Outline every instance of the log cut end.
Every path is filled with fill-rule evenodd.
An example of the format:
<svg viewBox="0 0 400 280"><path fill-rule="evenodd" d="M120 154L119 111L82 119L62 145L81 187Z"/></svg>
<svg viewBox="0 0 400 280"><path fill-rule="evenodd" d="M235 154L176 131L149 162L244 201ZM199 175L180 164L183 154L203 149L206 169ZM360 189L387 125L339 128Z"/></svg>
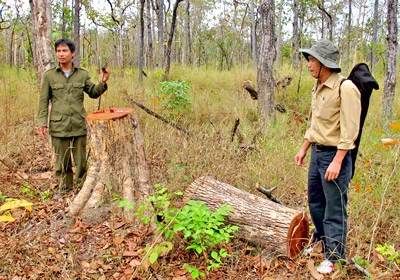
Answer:
<svg viewBox="0 0 400 280"><path fill-rule="evenodd" d="M292 219L288 232L287 241L288 257L294 257L300 253L303 249L308 240L309 225L306 217L304 213L300 213Z"/></svg>
<svg viewBox="0 0 400 280"><path fill-rule="evenodd" d="M94 112L90 114L85 118L88 120L114 120L122 118L128 115L134 111L134 109L130 108L107 108L109 109L105 109Z"/></svg>

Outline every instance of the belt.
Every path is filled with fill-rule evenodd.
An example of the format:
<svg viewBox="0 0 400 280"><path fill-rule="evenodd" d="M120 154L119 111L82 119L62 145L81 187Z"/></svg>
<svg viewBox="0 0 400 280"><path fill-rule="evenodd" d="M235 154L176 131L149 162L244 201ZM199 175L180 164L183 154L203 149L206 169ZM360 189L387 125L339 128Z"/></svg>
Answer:
<svg viewBox="0 0 400 280"><path fill-rule="evenodd" d="M337 147L335 146L327 146L320 144L316 143L312 143L312 145L315 149L317 151L333 151L337 150Z"/></svg>

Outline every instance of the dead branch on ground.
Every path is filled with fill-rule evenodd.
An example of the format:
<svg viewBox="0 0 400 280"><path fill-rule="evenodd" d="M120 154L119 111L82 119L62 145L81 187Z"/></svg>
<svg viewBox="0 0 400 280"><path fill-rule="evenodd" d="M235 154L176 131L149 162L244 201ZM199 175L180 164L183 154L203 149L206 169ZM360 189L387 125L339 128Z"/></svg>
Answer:
<svg viewBox="0 0 400 280"><path fill-rule="evenodd" d="M185 133L187 135L189 135L189 131L179 126L170 120L166 118L159 115L148 108L142 104L138 102L133 99L131 99L132 104L133 103L150 115L153 116L158 119Z"/></svg>

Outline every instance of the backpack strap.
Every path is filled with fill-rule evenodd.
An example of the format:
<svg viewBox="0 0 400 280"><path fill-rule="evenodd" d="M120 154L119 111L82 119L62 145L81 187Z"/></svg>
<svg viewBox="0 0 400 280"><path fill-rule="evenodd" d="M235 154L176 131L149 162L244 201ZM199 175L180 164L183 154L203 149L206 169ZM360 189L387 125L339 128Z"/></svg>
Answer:
<svg viewBox="0 0 400 280"><path fill-rule="evenodd" d="M345 81L348 79L344 78L343 78L340 83L339 90L339 97L341 97L341 87L344 82Z"/></svg>

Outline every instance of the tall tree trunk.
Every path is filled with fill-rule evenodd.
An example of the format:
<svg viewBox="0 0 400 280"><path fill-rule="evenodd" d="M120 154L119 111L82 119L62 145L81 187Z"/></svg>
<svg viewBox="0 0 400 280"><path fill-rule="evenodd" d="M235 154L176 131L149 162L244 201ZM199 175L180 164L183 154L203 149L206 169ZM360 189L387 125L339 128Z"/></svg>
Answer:
<svg viewBox="0 0 400 280"><path fill-rule="evenodd" d="M176 0L175 5L174 3L172 18L171 25L167 47L166 51L164 64L165 74L165 79L168 79L170 68L170 64L172 48L173 39L175 31L176 26L177 12L179 4L179 3L183 1L184 0Z"/></svg>
<svg viewBox="0 0 400 280"><path fill-rule="evenodd" d="M360 23L364 23L364 20L366 12L366 1L368 0L360 0L359 5L359 9L357 13L358 15L356 22L362 24ZM358 28L356 29L355 30L355 35L354 33L355 42L362 42L363 40L363 30L362 28ZM353 63L351 64L355 65L357 62L357 54L359 46L359 44L355 43L357 44L354 44L353 59Z"/></svg>
<svg viewBox="0 0 400 280"><path fill-rule="evenodd" d="M66 31L67 21L66 14L65 12L68 7L68 5L67 0L63 0L62 3L62 15L61 32L61 36L64 38L68 37L67 36Z"/></svg>
<svg viewBox="0 0 400 280"><path fill-rule="evenodd" d="M376 61L376 53L377 41L378 27L379 1L380 0L375 0L374 3L373 25L372 35L372 39L371 46L372 44L371 51L371 72L374 73Z"/></svg>
<svg viewBox="0 0 400 280"><path fill-rule="evenodd" d="M33 34L33 50L34 64L37 71L37 77L40 82L44 71L55 65L54 64L52 58L53 49L52 45L51 36L51 6L49 0L29 0L30 5L32 20L32 26L35 31Z"/></svg>
<svg viewBox="0 0 400 280"><path fill-rule="evenodd" d="M80 66L81 56L81 52L80 33L80 16L81 4L81 0L75 0L74 13L74 32L73 39L76 47L74 59L74 63L76 66Z"/></svg>
<svg viewBox="0 0 400 280"><path fill-rule="evenodd" d="M348 0L348 14L347 35L347 41L346 60L346 71L344 72L348 73L349 68L350 64L350 51L351 47L352 31L351 27L352 21L352 0Z"/></svg>
<svg viewBox="0 0 400 280"><path fill-rule="evenodd" d="M142 83L143 81L143 61L144 53L143 49L144 35L144 10L145 0L140 0L140 17L139 15L140 21L139 35L138 54L138 62L139 78L138 76L139 83Z"/></svg>
<svg viewBox="0 0 400 280"><path fill-rule="evenodd" d="M257 47L256 30L256 17L255 0L251 0L251 43L252 49L251 47L253 64L256 68L257 62L257 57L258 51Z"/></svg>
<svg viewBox="0 0 400 280"><path fill-rule="evenodd" d="M274 117L274 88L273 65L276 56L275 45L275 21L274 0L262 0L260 4L261 40L260 47L260 51L258 59L258 63L257 80L259 95L258 94L260 119L262 124L265 129L266 134L268 134L269 124L270 119Z"/></svg>
<svg viewBox="0 0 400 280"><path fill-rule="evenodd" d="M12 27L11 36L11 40L9 40L9 45L8 58L8 62L10 66L14 66L13 65L14 58L13 60L14 53L13 51L14 49L15 37L16 37L15 33L15 29L13 28Z"/></svg>
<svg viewBox="0 0 400 280"><path fill-rule="evenodd" d="M395 95L396 79L396 73L397 75L396 66L397 38L397 34L398 29L397 24L398 0L388 0L387 5L387 19L388 29L387 42L388 44L386 54L386 74L384 84L383 109L382 107L382 123L384 126L392 121L393 112L392 108Z"/></svg>
<svg viewBox="0 0 400 280"><path fill-rule="evenodd" d="M293 28L292 41L293 61L293 70L297 72L298 68L299 60L299 30L298 26L299 22L299 0L293 0L293 23L292 21Z"/></svg>
<svg viewBox="0 0 400 280"><path fill-rule="evenodd" d="M158 46L159 44L158 51L158 67L161 68L163 67L164 49L164 0L158 0L158 7L157 11L158 23Z"/></svg>
<svg viewBox="0 0 400 280"><path fill-rule="evenodd" d="M277 17L278 21L278 26L277 31L278 33L276 37L277 37L276 56L276 61L278 66L282 65L281 64L281 51L283 38L282 33L282 17ZM282 15L283 10L283 6L284 2L285 1L281 0L279 4L279 10L278 14L281 15Z"/></svg>
<svg viewBox="0 0 400 280"><path fill-rule="evenodd" d="M190 38L190 2L189 0L185 0L185 11L186 13L184 19L184 44L182 56L182 65L186 65L191 63L190 53L191 55Z"/></svg>
<svg viewBox="0 0 400 280"><path fill-rule="evenodd" d="M150 69L154 69L155 58L154 49L154 40L153 36L154 32L153 31L152 16L151 9L151 5L148 0L146 7L147 16L147 20L148 48L148 66Z"/></svg>

